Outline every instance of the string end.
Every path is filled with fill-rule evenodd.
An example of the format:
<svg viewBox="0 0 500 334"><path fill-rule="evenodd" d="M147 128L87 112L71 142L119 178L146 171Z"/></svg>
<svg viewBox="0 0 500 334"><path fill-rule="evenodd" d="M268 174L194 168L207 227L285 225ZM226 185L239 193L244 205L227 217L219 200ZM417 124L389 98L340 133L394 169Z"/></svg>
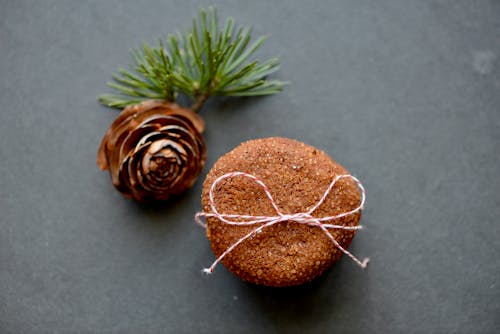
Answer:
<svg viewBox="0 0 500 334"><path fill-rule="evenodd" d="M207 227L206 223L204 222L203 221L201 217L205 216L206 215L205 212L199 212L195 214L195 222L202 227L206 229Z"/></svg>
<svg viewBox="0 0 500 334"><path fill-rule="evenodd" d="M213 273L213 268L203 268L202 271L203 274L210 275Z"/></svg>

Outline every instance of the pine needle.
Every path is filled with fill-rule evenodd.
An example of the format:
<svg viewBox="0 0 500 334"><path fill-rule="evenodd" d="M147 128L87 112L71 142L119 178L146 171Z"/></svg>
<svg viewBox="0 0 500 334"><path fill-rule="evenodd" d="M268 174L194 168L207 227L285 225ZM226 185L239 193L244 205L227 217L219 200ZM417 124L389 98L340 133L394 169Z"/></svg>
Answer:
<svg viewBox="0 0 500 334"><path fill-rule="evenodd" d="M100 102L108 107L120 108L149 99L162 99L174 102L180 92L194 100L195 109L199 109L204 101L210 96L247 96L268 95L280 92L287 83L276 80L266 80L267 76L279 70L279 58L272 58L261 63L253 57L255 51L261 47L267 37L261 37L251 44L251 27L237 27L234 20L229 17L223 29L219 29L216 7L211 6L207 10L201 9L198 17L193 19L191 28L177 35L169 34L165 43L161 38L156 46L151 46L145 43L141 49L131 51L134 62L129 70L121 69L113 77L113 81L107 84L119 94L104 94L99 97Z"/></svg>

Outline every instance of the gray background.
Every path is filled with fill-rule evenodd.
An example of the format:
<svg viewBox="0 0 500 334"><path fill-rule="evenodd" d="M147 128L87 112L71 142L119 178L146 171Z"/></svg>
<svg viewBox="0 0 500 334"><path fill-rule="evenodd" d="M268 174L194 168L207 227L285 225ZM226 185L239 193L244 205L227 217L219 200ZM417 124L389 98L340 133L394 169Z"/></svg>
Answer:
<svg viewBox="0 0 500 334"><path fill-rule="evenodd" d="M96 169L95 156L100 139L118 112L98 105L95 96L107 90L105 83L116 69L129 63L128 51L146 41L187 26L200 5L197 1L0 1L0 333L326 333L491 333L500 331L500 193L500 93L500 1L488 1L217 1L220 17L234 16L240 23L254 25L255 35L270 34L271 38L258 54L262 58L279 54L283 66L276 77L293 82L283 93L269 98L212 100L201 112L207 123L206 140L209 151L207 166L198 184L183 196L163 207L144 206L123 198L110 184L109 175ZM218 157L246 139L282 135L310 143L328 152L364 182L369 195L363 223L368 228L357 235L351 249L358 257L371 256L372 263L364 272L345 257L320 279L298 288L274 289L249 285L232 276L221 265L211 277L203 277L199 271L214 259L203 231L193 223L193 215L200 207L201 180Z"/></svg>

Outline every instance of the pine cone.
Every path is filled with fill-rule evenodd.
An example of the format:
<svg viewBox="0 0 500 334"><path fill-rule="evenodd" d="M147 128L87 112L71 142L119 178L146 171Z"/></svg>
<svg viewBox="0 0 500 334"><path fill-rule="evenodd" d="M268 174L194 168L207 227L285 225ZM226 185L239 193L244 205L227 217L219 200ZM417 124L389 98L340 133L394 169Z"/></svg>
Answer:
<svg viewBox="0 0 500 334"><path fill-rule="evenodd" d="M97 156L97 165L103 170L109 169L114 186L127 197L131 197L142 202L156 200L166 200L173 195L177 195L191 187L201 172L206 161L206 148L201 134L204 129L204 123L200 116L190 110L182 108L176 104L163 101L150 100L137 105L126 107L110 127L102 140Z"/></svg>

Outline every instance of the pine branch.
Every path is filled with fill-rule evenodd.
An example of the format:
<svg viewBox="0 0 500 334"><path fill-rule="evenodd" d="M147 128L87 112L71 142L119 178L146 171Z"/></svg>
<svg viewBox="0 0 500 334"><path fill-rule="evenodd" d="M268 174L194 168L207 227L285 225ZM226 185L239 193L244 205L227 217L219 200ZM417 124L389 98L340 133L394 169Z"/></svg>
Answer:
<svg viewBox="0 0 500 334"><path fill-rule="evenodd" d="M201 9L197 18L193 18L192 27L185 32L177 35L169 35L165 43L160 39L157 46L143 45L142 49L131 51L134 63L129 70L121 69L113 77L113 81L107 84L120 94L106 94L99 97L101 103L110 107L122 108L131 104L135 104L147 99L162 99L174 102L180 92L193 99L192 109L198 111L209 96L253 96L274 94L282 90L287 83L281 81L265 79L279 69L279 58L272 58L261 63L253 57L254 53L265 41L267 37L261 37L251 44L251 27L236 27L233 19L229 17L223 29L219 29L217 14L215 7L209 7L207 11Z"/></svg>

